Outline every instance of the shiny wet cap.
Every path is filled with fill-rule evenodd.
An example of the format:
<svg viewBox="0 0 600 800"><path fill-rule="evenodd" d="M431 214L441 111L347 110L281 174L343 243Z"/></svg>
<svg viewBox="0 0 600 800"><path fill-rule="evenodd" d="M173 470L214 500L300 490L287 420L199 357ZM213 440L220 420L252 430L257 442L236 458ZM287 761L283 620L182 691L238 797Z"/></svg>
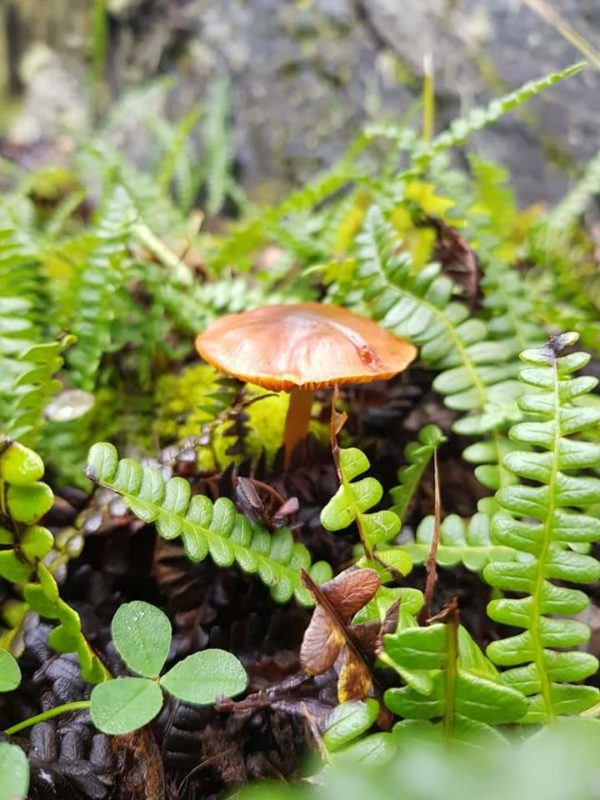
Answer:
<svg viewBox="0 0 600 800"><path fill-rule="evenodd" d="M273 390L291 391L294 387L311 390L338 384L361 383L388 379L407 368L417 355L417 349L410 343L397 337L374 322L340 307L310 302L291 305L272 305L220 318L196 338L196 348L201 357L224 374Z"/></svg>

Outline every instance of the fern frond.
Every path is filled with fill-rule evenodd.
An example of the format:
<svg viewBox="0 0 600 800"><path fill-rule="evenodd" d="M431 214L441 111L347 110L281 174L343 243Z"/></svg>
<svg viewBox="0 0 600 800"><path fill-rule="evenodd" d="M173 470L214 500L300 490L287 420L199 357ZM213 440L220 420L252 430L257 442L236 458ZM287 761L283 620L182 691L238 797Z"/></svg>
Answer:
<svg viewBox="0 0 600 800"><path fill-rule="evenodd" d="M228 122L230 111L230 89L228 79L220 78L212 83L209 88L207 106L203 127L203 143L205 150L203 162L203 173L206 185L207 195L207 211L209 215L214 216L221 210L227 197L229 185L232 181L231 170L233 155L230 139L230 130Z"/></svg>
<svg viewBox="0 0 600 800"><path fill-rule="evenodd" d="M93 142L87 142L80 155L82 174L91 173L104 188L105 194L118 192L120 187L125 189L140 217L156 234L169 233L176 229L185 227L185 219L166 192L162 190L157 181L152 175L140 171L105 140L97 140Z"/></svg>
<svg viewBox="0 0 600 800"><path fill-rule="evenodd" d="M494 587L523 595L519 598L505 598L491 602L488 611L491 618L504 624L524 629L523 633L492 643L488 649L489 656L496 664L512 668L504 673L505 679L529 697L529 709L522 721L538 723L566 714L579 713L598 702L598 690L590 686L572 686L598 670L598 661L591 655L579 652L560 652L555 649L576 647L586 642L590 635L588 626L562 617L581 613L590 602L583 592L551 583L552 578L578 584L596 582L600 577L600 563L590 556L577 551L580 545L600 540L600 520L585 513L586 508L600 501L600 479L576 474L600 466L600 445L573 437L593 428L600 422L600 407L581 405L581 399L597 385L597 380L589 376L572 377L590 358L581 352L561 356L563 350L577 341L577 334L561 334L541 348L525 351L521 356L528 366L520 372L520 379L527 387L527 393L520 400L521 409L534 418L512 427L510 434L519 447L505 457L505 465L522 483L499 490L497 500L504 512L494 517L493 530L494 541L524 555L520 561L491 563L484 569L484 577Z"/></svg>
<svg viewBox="0 0 600 800"><path fill-rule="evenodd" d="M379 503L383 495L383 488L375 478L370 476L355 480L360 475L369 469L370 463L366 455L357 448L344 448L339 450L339 464L340 486L336 493L322 509L320 519L324 528L329 531L340 531L356 522L366 555L370 558L376 544L391 540L400 531L400 519L393 511L387 510L365 513L371 508ZM405 565L410 570L410 563Z"/></svg>
<svg viewBox="0 0 600 800"><path fill-rule="evenodd" d="M517 369L513 357L519 344L514 340L491 341L486 324L480 319L473 317L466 305L452 300L454 286L451 280L442 274L438 264L429 264L417 274L412 273L410 255L399 251L400 242L378 207L371 207L364 228L357 240L357 275L362 296L372 316L399 336L410 340L421 346L420 356L426 364L441 371L432 385L443 397L448 408L464 412L452 428L459 434L486 436L497 453L496 464L500 464L503 445L502 428L510 421L520 417L515 401L523 390L515 378ZM511 481L510 474L500 467L493 475L488 471L486 485L494 489Z"/></svg>
<svg viewBox="0 0 600 800"><path fill-rule="evenodd" d="M474 133L497 122L509 112L523 105L546 89L567 78L578 73L587 66L587 62L578 62L563 70L552 73L541 78L527 83L502 97L494 100L486 107L473 109L465 116L454 121L446 131L439 135L429 143L425 143L417 149L413 157L413 164L420 169L426 167L429 161L437 155L451 148L461 144Z"/></svg>
<svg viewBox="0 0 600 800"><path fill-rule="evenodd" d="M35 446L43 421L44 408L53 394L62 387L61 382L54 377L60 370L63 364L62 351L73 342L73 337L65 337L61 341L34 345L19 357L19 364L22 368L12 387L13 399L10 410L10 417L5 427L6 434L28 446Z"/></svg>
<svg viewBox="0 0 600 800"><path fill-rule="evenodd" d="M582 176L574 187L566 196L551 212L546 221L545 227L550 237L566 233L573 226L585 211L591 199L600 192L600 150L588 163Z"/></svg>
<svg viewBox="0 0 600 800"><path fill-rule="evenodd" d="M447 516L442 522L440 528L440 537L436 560L440 566L451 567L461 564L473 572L481 572L488 563L499 561L512 561L517 559L517 555L511 548L497 544L491 537L490 517L483 513L478 513L466 520L454 514ZM415 564L425 564L430 553L435 523L434 516L427 516L419 524L415 533L415 541L401 546Z"/></svg>
<svg viewBox="0 0 600 800"><path fill-rule="evenodd" d="M217 566L228 567L236 563L245 572L256 573L269 588L276 602L286 602L294 595L303 605L312 605L312 597L301 585L301 569L307 570L318 584L331 578L331 568L324 561L311 565L310 552L302 545L295 542L289 530L282 528L271 534L264 528L236 512L234 504L228 498L220 498L214 503L204 495L191 496L190 484L182 478L174 477L165 482L159 469L144 467L132 459L119 460L116 449L108 443L97 443L90 449L87 473L90 478L119 494L137 517L147 523L155 523L159 535L168 540L181 537L187 556L194 561L203 561L209 554Z"/></svg>
<svg viewBox="0 0 600 800"><path fill-rule="evenodd" d="M77 343L69 353L68 360L74 384L83 390L92 391L95 385L97 370L102 356L109 348L111 340L111 324L115 316L114 296L121 286L125 278L128 255L126 244L131 232L131 225L136 216L127 193L122 187L116 187L96 227L97 243L91 254L86 268L81 271L75 299L74 318L70 328L77 338Z"/></svg>
<svg viewBox="0 0 600 800"><path fill-rule="evenodd" d="M0 317L0 422L7 421L12 400L12 386L23 372L24 366L19 359L24 352L41 340L39 312L39 289L41 277L39 260L35 249L25 234L3 214L0 214Z"/></svg>
<svg viewBox="0 0 600 800"><path fill-rule="evenodd" d="M197 183L192 176L191 161L189 150L189 138L200 117L200 110L199 106L193 106L174 127L162 119L152 121L165 150L159 169L157 179L163 192L167 191L174 180L176 184L177 194L180 205L184 210L189 210L193 201L195 192L192 186L198 189ZM182 177L185 182L183 187L180 182Z"/></svg>
<svg viewBox="0 0 600 800"><path fill-rule="evenodd" d="M446 732L451 735L456 724L461 725L465 719L491 725L513 722L522 716L527 706L525 699L519 691L506 685L492 663L487 659L464 627L451 622L446 624L436 623L427 627L407 626L396 633L384 636L385 655L383 662L395 669L406 682L406 687L387 689L384 697L387 707L405 720L427 720L443 718Z"/></svg>
<svg viewBox="0 0 600 800"><path fill-rule="evenodd" d="M400 468L397 473L398 485L389 491L394 504L392 508L403 524L412 499L419 485L423 475L435 451L447 439L436 425L430 424L421 429L418 435L418 441L412 442L405 447L404 454L407 464Z"/></svg>
<svg viewBox="0 0 600 800"><path fill-rule="evenodd" d="M259 215L233 227L230 235L218 249L211 261L211 266L217 269L233 265L238 269L250 266L249 257L269 238L269 234L289 215L301 213L312 209L335 195L343 188L358 180L362 174L351 158L344 154L331 169L320 175L303 187L293 192L278 205L261 210ZM361 145L366 147L366 141Z"/></svg>

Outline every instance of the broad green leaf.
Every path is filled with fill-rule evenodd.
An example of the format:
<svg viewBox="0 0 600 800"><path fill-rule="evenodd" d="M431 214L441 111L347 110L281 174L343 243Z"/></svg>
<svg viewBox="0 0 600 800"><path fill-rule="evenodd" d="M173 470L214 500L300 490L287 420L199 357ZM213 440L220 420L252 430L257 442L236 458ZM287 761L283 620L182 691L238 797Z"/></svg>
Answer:
<svg viewBox="0 0 600 800"><path fill-rule="evenodd" d="M106 681L94 687L92 691L90 712L93 723L103 733L114 735L125 734L142 727L151 721L160 711L163 701L163 697L159 684L145 678L124 677Z"/></svg>
<svg viewBox="0 0 600 800"><path fill-rule="evenodd" d="M18 664L14 657L6 650L0 648L0 692L8 692L17 688L21 681L21 672Z"/></svg>
<svg viewBox="0 0 600 800"><path fill-rule="evenodd" d="M328 719L326 729L323 735L323 741L328 750L332 752L340 749L369 729L377 718L379 706L376 700L370 698L364 701L353 701L344 703L336 707Z"/></svg>
<svg viewBox="0 0 600 800"><path fill-rule="evenodd" d="M166 615L159 609L152 605L142 601L134 601L120 606L112 620L111 631L115 647L127 665L132 671L149 678L158 677L168 656L172 633L171 625Z"/></svg>
<svg viewBox="0 0 600 800"><path fill-rule="evenodd" d="M371 768L382 767L390 763L396 757L397 751L393 735L389 733L375 733L343 749L336 751L333 757L333 763L341 766L345 763L356 765L363 763Z"/></svg>
<svg viewBox="0 0 600 800"><path fill-rule="evenodd" d="M20 747L4 742L0 742L0 800L25 800L29 787L29 766L26 755Z"/></svg>
<svg viewBox="0 0 600 800"><path fill-rule="evenodd" d="M213 703L220 697L232 697L244 691L247 685L247 675L240 661L231 653L218 649L210 649L189 656L177 664L162 677L160 682L164 689L177 698L189 703L200 705Z"/></svg>
<svg viewBox="0 0 600 800"><path fill-rule="evenodd" d="M416 627L403 630L395 634L389 634L384 637L385 650L398 665L406 669L436 669L444 666L447 659L447 627L442 624L435 624L428 627Z"/></svg>

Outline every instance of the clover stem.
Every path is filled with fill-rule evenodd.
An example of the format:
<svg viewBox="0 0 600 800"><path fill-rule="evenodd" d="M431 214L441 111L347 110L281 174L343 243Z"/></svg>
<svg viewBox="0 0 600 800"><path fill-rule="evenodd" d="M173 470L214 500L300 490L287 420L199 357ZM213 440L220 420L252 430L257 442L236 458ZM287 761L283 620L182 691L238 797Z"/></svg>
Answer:
<svg viewBox="0 0 600 800"><path fill-rule="evenodd" d="M52 708L46 711L22 721L3 731L4 735L11 736L21 731L38 723L52 718L64 713L69 713L89 709L91 704L90 701L76 701Z"/></svg>
<svg viewBox="0 0 600 800"><path fill-rule="evenodd" d="M283 441L285 452L285 468L287 469L290 465L293 453L298 444L306 438L308 431L312 405L315 391L302 389L298 387L292 389L286 418Z"/></svg>

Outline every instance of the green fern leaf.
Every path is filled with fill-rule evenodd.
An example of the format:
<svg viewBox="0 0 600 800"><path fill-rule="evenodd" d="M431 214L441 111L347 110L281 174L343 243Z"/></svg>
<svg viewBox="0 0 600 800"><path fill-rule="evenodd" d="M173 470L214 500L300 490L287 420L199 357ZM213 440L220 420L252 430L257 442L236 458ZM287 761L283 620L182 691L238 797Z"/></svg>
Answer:
<svg viewBox="0 0 600 800"><path fill-rule="evenodd" d="M440 539L437 554L437 563L444 567L451 567L461 564L473 571L480 572L488 563L498 561L510 561L517 558L517 554L508 546L499 545L492 539L489 515L480 512L467 521L454 514L447 516L442 522L440 528ZM416 531L414 543L402 545L402 549L408 554L415 564L425 564L431 548L435 523L433 516L427 516L420 523Z"/></svg>
<svg viewBox="0 0 600 800"><path fill-rule="evenodd" d="M475 108L464 117L454 121L447 130L428 143L423 144L416 152L413 158L413 163L420 168L424 168L433 157L451 148L461 144L474 133L497 122L506 114L524 104L551 86L581 71L587 66L587 62L578 62L563 70L552 73L541 78L527 83L501 98L495 99L486 108Z"/></svg>
<svg viewBox="0 0 600 800"><path fill-rule="evenodd" d="M384 697L387 708L405 719L433 719L446 717L448 712L490 725L512 722L520 718L528 706L521 692L504 684L499 673L482 653L464 627L459 626L457 633L458 652L453 656L452 625L439 623L425 627L407 627L395 634L385 635L384 642L387 664L393 666L407 682L406 687L387 689Z"/></svg>
<svg viewBox="0 0 600 800"><path fill-rule="evenodd" d="M447 439L436 425L427 425L419 432L418 441L409 443L404 450L404 454L408 463L399 469L397 476L399 484L389 491L394 504L392 509L400 519L401 525L404 521L411 501L419 485L426 468L435 451Z"/></svg>
<svg viewBox="0 0 600 800"><path fill-rule="evenodd" d="M67 357L74 385L86 391L92 391L95 385L98 367L103 354L109 349L111 341L111 324L115 316L114 296L125 280L127 256L126 244L135 215L126 191L118 186L107 205L106 210L97 225L97 244L91 254L86 268L82 271L74 305L75 316L70 327L77 338L77 343Z"/></svg>
<svg viewBox="0 0 600 800"><path fill-rule="evenodd" d="M589 627L571 619L557 618L580 613L589 605L588 597L581 591L551 583L553 579L575 583L590 583L600 579L600 563L592 557L577 551L580 546L600 539L600 520L585 513L587 508L600 502L600 479L576 474L580 471L600 466L600 445L573 437L597 426L600 421L600 408L578 404L598 383L593 377L572 377L590 358L581 352L561 356L562 350L577 340L577 334L564 334L551 339L547 346L523 352L522 357L527 364L519 376L528 391L520 400L521 409L533 418L512 428L510 434L518 447L505 456L505 466L520 480L517 485L506 487L497 493L497 501L504 511L493 520L494 541L523 555L521 561L506 563L499 561L489 564L484 571L485 578L494 587L524 595L519 598L504 598L490 602L488 613L496 621L525 630L521 633L493 643L488 648L489 657L497 664L513 668L504 673L505 680L530 696L529 710L521 721L531 723L543 722L563 714L580 713L598 701L598 690L592 687L570 685L592 675L598 668L598 661L589 654L556 652L554 648L569 648L583 645L589 638Z"/></svg>
<svg viewBox="0 0 600 800"><path fill-rule="evenodd" d="M399 241L378 207L371 207L363 230L357 241L358 268L357 276L361 282L361 294L372 316L399 336L410 340L421 346L420 356L424 362L441 371L433 385L450 409L464 412L452 428L459 434L485 436L496 453L495 464L500 464L505 441L500 431L510 422L521 417L515 402L523 390L516 378L517 367L514 357L518 349L518 342L511 340L494 341L490 339L486 325L481 319L473 317L466 306L452 300L454 289L452 281L441 273L439 265L432 263L416 274L412 271L409 254L399 251ZM513 480L509 472L500 467L495 475L484 475L494 489Z"/></svg>
<svg viewBox="0 0 600 800"><path fill-rule="evenodd" d="M97 443L91 448L88 459L88 477L118 493L137 517L147 523L154 523L160 536L166 539L181 538L188 557L194 561L202 561L209 555L218 566L227 567L236 563L244 571L257 574L269 588L276 602L286 602L294 595L304 605L312 605L311 595L301 586L301 570L306 569L319 584L331 577L331 569L323 561L312 565L309 552L302 544L295 543L290 532L282 528L272 534L235 511L232 501L221 497L213 504L207 496L199 495L191 497L190 484L182 478L176 477L165 482L160 470L142 466L132 459L119 460L116 449L108 443Z"/></svg>
<svg viewBox="0 0 600 800"><path fill-rule="evenodd" d="M370 466L369 460L363 452L357 448L339 449L339 461L341 484L338 490L321 511L321 523L326 530L333 531L343 530L353 523L357 525L367 556L376 545L394 538L400 530L400 519L393 511L387 510L365 513L381 501L383 494L383 487L374 477L365 477L359 480L354 480L360 475L368 470Z"/></svg>
<svg viewBox="0 0 600 800"><path fill-rule="evenodd" d="M74 341L73 337L66 337L58 342L35 345L24 352L19 359L19 363L23 368L13 385L13 399L10 418L5 428L5 433L29 446L35 445L43 422L44 409L53 394L62 388L61 382L54 377L63 365L62 351Z"/></svg>

